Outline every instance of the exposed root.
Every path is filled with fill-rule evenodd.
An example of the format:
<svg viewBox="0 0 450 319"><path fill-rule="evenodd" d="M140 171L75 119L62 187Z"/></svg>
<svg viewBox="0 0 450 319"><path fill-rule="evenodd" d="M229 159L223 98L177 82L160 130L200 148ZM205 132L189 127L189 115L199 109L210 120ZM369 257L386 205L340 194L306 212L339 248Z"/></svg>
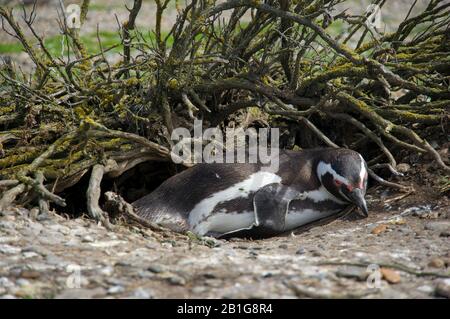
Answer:
<svg viewBox="0 0 450 319"><path fill-rule="evenodd" d="M93 166L88 188L86 193L87 199L87 209L90 216L96 220L100 222L108 229L112 229L112 226L109 221L107 213L102 210L99 205L99 201L101 194L101 187L100 187L104 174L113 169L117 166L117 163L111 160L104 166L99 164Z"/></svg>
<svg viewBox="0 0 450 319"><path fill-rule="evenodd" d="M26 186L24 184L20 184L3 193L3 195L0 200L0 212L4 210L10 206L13 203L17 196L24 192L26 190Z"/></svg>
<svg viewBox="0 0 450 319"><path fill-rule="evenodd" d="M412 190L411 187L406 186L399 184L393 182L387 181L381 177L376 174L372 169L369 169L369 175L380 184L385 186L400 189L405 191L409 191L408 192Z"/></svg>
<svg viewBox="0 0 450 319"><path fill-rule="evenodd" d="M170 230L156 224L137 215L133 206L127 202L119 195L113 192L109 191L105 193L105 209L112 215L126 216L125 218L138 224L155 232L155 235L158 234L162 235L164 237L177 237L186 238L186 236L181 234L176 233Z"/></svg>

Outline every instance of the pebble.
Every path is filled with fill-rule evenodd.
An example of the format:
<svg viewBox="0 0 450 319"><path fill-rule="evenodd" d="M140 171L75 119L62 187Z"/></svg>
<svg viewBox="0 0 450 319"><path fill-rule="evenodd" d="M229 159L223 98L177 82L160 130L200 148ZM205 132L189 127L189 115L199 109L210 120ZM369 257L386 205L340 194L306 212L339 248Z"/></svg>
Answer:
<svg viewBox="0 0 450 319"><path fill-rule="evenodd" d="M121 293L125 291L125 288L123 286L117 285L115 286L113 286L108 289L107 293L110 294L117 294Z"/></svg>
<svg viewBox="0 0 450 319"><path fill-rule="evenodd" d="M429 295L433 293L435 289L432 286L428 285L423 285L418 287L417 286L417 290L421 292Z"/></svg>
<svg viewBox="0 0 450 319"><path fill-rule="evenodd" d="M209 289L207 287L203 286L197 286L195 287L194 287L190 290L195 294L200 294L205 292Z"/></svg>
<svg viewBox="0 0 450 319"><path fill-rule="evenodd" d="M401 280L400 274L396 271L392 269L386 268L381 268L380 271L383 279L392 284L395 284L400 282Z"/></svg>
<svg viewBox="0 0 450 319"><path fill-rule="evenodd" d="M409 164L405 163L399 163L396 167L397 171L401 173L405 173L409 171L411 167Z"/></svg>
<svg viewBox="0 0 450 319"><path fill-rule="evenodd" d="M14 223L10 221L0 221L0 229L14 229L15 227L15 223Z"/></svg>
<svg viewBox="0 0 450 319"><path fill-rule="evenodd" d="M70 289L65 289L55 296L55 299L89 299L97 297L103 297L106 293L105 289L100 287L93 289L74 288Z"/></svg>
<svg viewBox="0 0 450 319"><path fill-rule="evenodd" d="M365 268L361 267L353 266L344 266L346 267L341 267L337 270L336 274L338 277L351 278L357 279L359 281L364 281L368 277L368 273L367 273Z"/></svg>
<svg viewBox="0 0 450 319"><path fill-rule="evenodd" d="M186 280L182 277L177 275L171 275L168 279L169 283L173 285L177 285L184 286L186 284Z"/></svg>
<svg viewBox="0 0 450 319"><path fill-rule="evenodd" d="M16 284L21 287L25 286L30 285L30 281L26 279L22 278L20 278L16 280Z"/></svg>
<svg viewBox="0 0 450 319"><path fill-rule="evenodd" d="M450 230L445 230L440 233L440 237L450 237Z"/></svg>
<svg viewBox="0 0 450 319"><path fill-rule="evenodd" d="M90 243L94 242L94 238L92 236L88 235L87 235L82 238L82 242L86 243Z"/></svg>
<svg viewBox="0 0 450 319"><path fill-rule="evenodd" d="M386 224L381 224L377 226L372 229L371 233L377 235L378 235L386 231L388 227Z"/></svg>
<svg viewBox="0 0 450 319"><path fill-rule="evenodd" d="M101 268L99 271L100 274L107 276L111 276L114 272L114 268L110 266L106 266L108 267Z"/></svg>
<svg viewBox="0 0 450 319"><path fill-rule="evenodd" d="M143 299L149 299L153 297L153 293L150 290L139 287L140 288L135 289L133 292L132 296L136 298Z"/></svg>
<svg viewBox="0 0 450 319"><path fill-rule="evenodd" d="M0 277L0 287L9 288L14 287L14 283L6 277Z"/></svg>
<svg viewBox="0 0 450 319"><path fill-rule="evenodd" d="M153 264L147 267L148 272L149 271L155 273L162 273L164 270L162 266L161 265Z"/></svg>
<svg viewBox="0 0 450 319"><path fill-rule="evenodd" d="M35 254L41 255L45 257L49 252L48 250L42 247L38 246L28 246L22 249L22 251L23 254L30 252L37 253Z"/></svg>
<svg viewBox="0 0 450 319"><path fill-rule="evenodd" d="M444 279L438 280L437 283L435 291L436 295L450 299L450 278L446 278Z"/></svg>
<svg viewBox="0 0 450 319"><path fill-rule="evenodd" d="M321 251L320 253L319 250L312 248L314 249L310 249L310 254L311 252L312 256L317 257L323 256L322 255Z"/></svg>
<svg viewBox="0 0 450 319"><path fill-rule="evenodd" d="M52 224L52 225L45 226L46 230L52 230L60 233L64 235L66 235L70 234L70 229L68 227L57 224Z"/></svg>
<svg viewBox="0 0 450 319"><path fill-rule="evenodd" d="M306 253L306 249L302 247L303 248L299 248L296 252L297 255L302 255Z"/></svg>
<svg viewBox="0 0 450 319"><path fill-rule="evenodd" d="M90 244L90 246L97 248L106 248L113 247L119 245L128 243L125 241L116 240L113 240L109 241L101 241L88 243Z"/></svg>
<svg viewBox="0 0 450 319"><path fill-rule="evenodd" d="M32 279L36 279L40 277L41 275L41 273L37 271L31 270L23 270L22 272L21 270L20 277L23 278Z"/></svg>
<svg viewBox="0 0 450 319"><path fill-rule="evenodd" d="M25 259L27 259L37 257L40 255L32 251L28 251L30 252L23 252L22 254Z"/></svg>
<svg viewBox="0 0 450 319"><path fill-rule="evenodd" d="M4 244L2 245L0 245L0 253L2 253L8 255L16 254L22 251L21 250L21 249L10 245Z"/></svg>
<svg viewBox="0 0 450 319"><path fill-rule="evenodd" d="M450 232L450 221L433 221L425 224L425 229L430 230L436 231L441 233L446 232Z"/></svg>
<svg viewBox="0 0 450 319"><path fill-rule="evenodd" d="M429 262L428 266L435 268L444 268L445 266L445 261L440 258L434 258Z"/></svg>
<svg viewBox="0 0 450 319"><path fill-rule="evenodd" d="M36 220L40 222L44 221L48 221L52 220L53 216L51 214L45 213L43 214L38 214L35 218Z"/></svg>

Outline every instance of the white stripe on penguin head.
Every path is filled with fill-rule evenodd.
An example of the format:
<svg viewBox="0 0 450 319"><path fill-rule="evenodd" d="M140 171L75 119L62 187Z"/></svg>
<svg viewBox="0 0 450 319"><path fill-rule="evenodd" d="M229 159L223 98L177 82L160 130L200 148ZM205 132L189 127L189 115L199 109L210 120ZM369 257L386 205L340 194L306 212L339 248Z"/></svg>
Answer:
<svg viewBox="0 0 450 319"><path fill-rule="evenodd" d="M359 185L361 185L363 189L364 187L364 179L367 173L366 167L365 165L365 161L361 154L358 154L361 160L361 165L359 177L360 177Z"/></svg>
<svg viewBox="0 0 450 319"><path fill-rule="evenodd" d="M339 174L332 168L331 164L320 161L317 168L317 174L322 184L322 178L326 173L330 173L333 177L334 179L346 184L347 185L351 184L350 183L347 178L344 177Z"/></svg>
<svg viewBox="0 0 450 319"><path fill-rule="evenodd" d="M339 174L332 168L331 164L320 161L318 165L317 172L320 181L322 184L322 178L326 173L330 173L333 176L334 180L337 180L346 185L349 185L350 183L347 178L344 177ZM340 190L342 189L338 188L338 191L341 196L349 201L352 201Z"/></svg>

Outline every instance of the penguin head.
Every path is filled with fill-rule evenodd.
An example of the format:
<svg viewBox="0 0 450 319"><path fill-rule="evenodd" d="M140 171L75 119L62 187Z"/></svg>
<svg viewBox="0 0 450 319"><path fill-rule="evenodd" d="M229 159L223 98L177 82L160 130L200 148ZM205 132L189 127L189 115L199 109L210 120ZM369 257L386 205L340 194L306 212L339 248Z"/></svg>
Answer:
<svg viewBox="0 0 450 319"><path fill-rule="evenodd" d="M326 156L318 161L317 168L317 174L319 179L326 190L338 198L347 202L352 203L359 207L363 215L367 218L368 212L366 202L364 197L366 193L368 177L368 173L367 164L359 153L345 149L338 149L329 152Z"/></svg>

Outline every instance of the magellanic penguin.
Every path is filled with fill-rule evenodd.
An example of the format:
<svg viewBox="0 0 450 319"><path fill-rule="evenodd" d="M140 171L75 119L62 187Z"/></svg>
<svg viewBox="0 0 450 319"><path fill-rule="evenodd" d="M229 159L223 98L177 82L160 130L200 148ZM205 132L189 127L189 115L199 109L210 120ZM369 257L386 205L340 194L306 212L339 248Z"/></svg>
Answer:
<svg viewBox="0 0 450 319"><path fill-rule="evenodd" d="M364 197L366 192L368 176L367 165L360 153L346 149L310 149L312 150L293 151L279 150L279 169L275 172L266 171L260 164L237 163L233 164L198 164L168 179L154 191L134 202L133 205L141 217L179 232L190 231L200 236L227 237L242 237L261 238L276 235L338 213L351 204L357 205L366 217L368 212Z"/></svg>

